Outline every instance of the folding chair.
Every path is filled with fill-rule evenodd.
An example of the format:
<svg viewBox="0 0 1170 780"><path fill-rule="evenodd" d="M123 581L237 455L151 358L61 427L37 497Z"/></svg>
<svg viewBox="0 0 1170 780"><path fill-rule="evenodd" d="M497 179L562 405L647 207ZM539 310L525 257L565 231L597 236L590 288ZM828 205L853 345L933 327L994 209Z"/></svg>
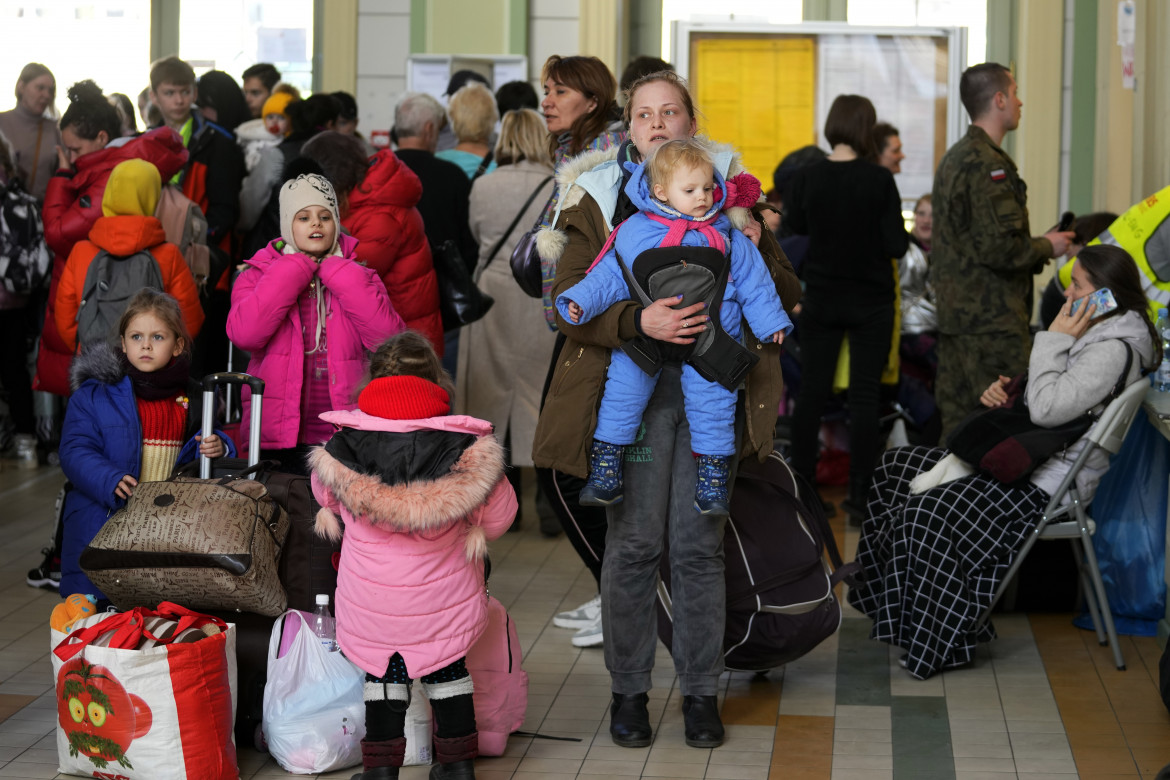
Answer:
<svg viewBox="0 0 1170 780"><path fill-rule="evenodd" d="M1092 539L1097 524L1087 514L1085 503L1078 494L1075 478L1093 451L1100 448L1114 455L1118 452L1134 419L1140 408L1148 386L1147 381L1139 380L1128 387L1106 407L1088 438L1088 442L1046 507L1040 521L1026 540L997 589L990 604L974 626L976 630L986 623L992 611L1008 587L1034 544L1039 540L1067 539L1071 541L1081 577L1081 586L1100 644L1111 646L1116 666L1121 672L1126 669L1094 549Z"/></svg>

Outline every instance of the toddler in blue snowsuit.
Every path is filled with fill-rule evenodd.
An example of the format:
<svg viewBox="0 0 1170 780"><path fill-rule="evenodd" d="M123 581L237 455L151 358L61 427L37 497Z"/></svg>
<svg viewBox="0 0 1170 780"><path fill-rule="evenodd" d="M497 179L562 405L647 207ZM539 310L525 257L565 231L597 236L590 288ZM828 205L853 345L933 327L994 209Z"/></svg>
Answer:
<svg viewBox="0 0 1170 780"><path fill-rule="evenodd" d="M662 246L708 246L730 256L730 272L720 309L720 324L726 333L739 341L743 316L760 340L780 343L792 327L760 252L741 231L733 228L723 209L728 204L727 185L701 141L691 139L666 142L635 170L624 190L640 211L617 228L601 258L582 281L557 297L556 304L564 319L583 324L631 294L616 255L630 266L642 251ZM581 505L607 506L621 500L623 493L622 460L625 446L632 444L659 375L647 375L620 349L612 354L591 449L589 480L579 495ZM736 453L734 430L736 392L703 378L690 364L684 364L682 371L684 406L698 467L695 506L701 514L727 516L730 458Z"/></svg>

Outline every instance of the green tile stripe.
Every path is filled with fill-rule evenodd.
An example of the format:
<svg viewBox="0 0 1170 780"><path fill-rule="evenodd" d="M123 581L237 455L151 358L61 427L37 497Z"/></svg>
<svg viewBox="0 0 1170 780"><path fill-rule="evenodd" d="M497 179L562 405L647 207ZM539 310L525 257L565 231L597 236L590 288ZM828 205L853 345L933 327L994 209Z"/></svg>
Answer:
<svg viewBox="0 0 1170 780"><path fill-rule="evenodd" d="M956 777L946 700L942 697L922 696L896 696L891 701L893 780L952 780Z"/></svg>
<svg viewBox="0 0 1170 780"><path fill-rule="evenodd" d="M1069 184L1069 208L1079 214L1091 212L1093 203L1095 132L1096 128L1097 14L1097 0L1074 0L1074 28L1072 45L1074 50L1071 107L1071 138Z"/></svg>
<svg viewBox="0 0 1170 780"><path fill-rule="evenodd" d="M890 706L892 700L889 675L888 645L869 638L872 622L869 618L845 618L839 628L836 697L836 705Z"/></svg>
<svg viewBox="0 0 1170 780"><path fill-rule="evenodd" d="M429 21L428 14L428 8L426 0L411 0L410 15L410 54L428 53L428 26Z"/></svg>

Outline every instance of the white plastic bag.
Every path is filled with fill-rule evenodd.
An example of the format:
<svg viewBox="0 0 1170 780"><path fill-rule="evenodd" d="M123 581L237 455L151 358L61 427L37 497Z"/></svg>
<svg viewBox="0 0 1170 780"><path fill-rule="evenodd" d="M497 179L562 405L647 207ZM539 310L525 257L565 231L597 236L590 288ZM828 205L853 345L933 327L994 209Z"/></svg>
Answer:
<svg viewBox="0 0 1170 780"><path fill-rule="evenodd" d="M433 718L432 711L423 686L420 681L415 681L412 687L411 701L405 716L404 728L406 740L404 766L429 765L432 761L432 728Z"/></svg>
<svg viewBox="0 0 1170 780"><path fill-rule="evenodd" d="M269 752L286 771L303 774L324 773L362 764L361 741L365 734L363 692L364 672L337 651L329 652L314 634L303 612L290 609L272 628L268 658L268 674L263 703L263 731ZM301 626L284 656L277 657L285 620L301 621Z"/></svg>

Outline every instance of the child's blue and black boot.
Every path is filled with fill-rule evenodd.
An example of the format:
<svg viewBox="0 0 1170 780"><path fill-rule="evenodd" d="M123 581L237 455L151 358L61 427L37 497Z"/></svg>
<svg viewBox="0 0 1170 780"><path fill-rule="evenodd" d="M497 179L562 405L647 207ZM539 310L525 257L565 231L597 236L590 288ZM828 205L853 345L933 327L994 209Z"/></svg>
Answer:
<svg viewBox="0 0 1170 780"><path fill-rule="evenodd" d="M729 456L705 455L698 455L696 459L697 465L697 479L695 499L695 508L702 515L714 517L727 517L729 513L728 485L730 474L730 460Z"/></svg>
<svg viewBox="0 0 1170 780"><path fill-rule="evenodd" d="M590 455L590 473L586 484L579 493L579 503L583 506L596 506L603 507L612 505L621 501L623 497L623 468L624 446L603 442L595 439L592 443Z"/></svg>

